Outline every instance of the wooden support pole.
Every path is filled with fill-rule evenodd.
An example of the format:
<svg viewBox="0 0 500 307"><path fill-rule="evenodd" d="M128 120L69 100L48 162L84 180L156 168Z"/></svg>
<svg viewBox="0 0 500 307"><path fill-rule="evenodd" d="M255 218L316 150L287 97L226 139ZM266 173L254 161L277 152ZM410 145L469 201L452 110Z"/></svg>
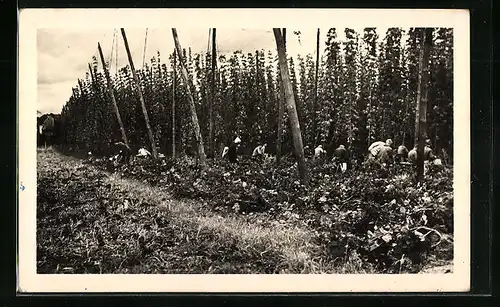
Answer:
<svg viewBox="0 0 500 307"><path fill-rule="evenodd" d="M135 70L127 39L124 28L121 28L121 32L123 37L124 43L126 50L130 66L135 84L136 84L137 93L139 97L141 104L142 110L143 112L148 133L154 158L158 158L158 154L156 146L151 127L150 126L149 119L147 111L141 89L139 79Z"/></svg>
<svg viewBox="0 0 500 307"><path fill-rule="evenodd" d="M277 165L279 165L281 160L282 151L283 133L283 127L284 105L285 103L284 98L285 94L284 93L283 79L281 77L281 84L278 85L280 94L278 101L278 122L277 126L278 132L277 130L276 159ZM286 53L286 28L283 28L283 43L285 51Z"/></svg>
<svg viewBox="0 0 500 307"><path fill-rule="evenodd" d="M172 93L172 157L175 158L176 154L176 136L175 138L176 131L175 127L176 121L175 122L176 106L175 97L177 76L176 73L177 68L176 67L176 51L174 48L173 57L174 55L173 62L173 72Z"/></svg>
<svg viewBox="0 0 500 307"><path fill-rule="evenodd" d="M258 112L255 106L260 105L260 96L261 94L259 86L259 65L258 50L256 50L255 55L255 87L257 95L256 94L256 99L252 113L257 117L258 117ZM251 145L253 146L250 147L254 148L258 145L261 145L262 139L262 133L259 132L257 135L258 135L257 143ZM254 128L256 132L259 131L254 125L255 128ZM254 113L257 112L257 114Z"/></svg>
<svg viewBox="0 0 500 307"><path fill-rule="evenodd" d="M104 59L102 50L99 42L98 44L98 50L105 74L105 75L107 82L107 88L109 96L112 101L117 118L120 128L122 136L122 138L126 146L130 149L130 148L124 127L120 114L116 100L114 94L112 81Z"/></svg>
<svg viewBox="0 0 500 307"><path fill-rule="evenodd" d="M200 130L196 109L192 92L191 91L191 86L187 70L184 62L182 56L182 49L178 37L176 29L172 27L172 32L174 41L178 56L181 69L181 75L183 79L186 89L188 97L191 114L191 119L193 126L195 137L197 143L198 151L198 157L202 166L206 166L206 157L204 149L203 140Z"/></svg>
<svg viewBox="0 0 500 307"><path fill-rule="evenodd" d="M417 181L421 181L423 179L424 171L424 151L425 139L427 138L426 127L427 123L426 120L428 93L429 69L429 58L432 41L433 28L425 28L422 32L421 50L419 64L419 81L417 93L416 127L415 132L415 137L417 148Z"/></svg>
<svg viewBox="0 0 500 307"><path fill-rule="evenodd" d="M211 88L211 92L212 96L209 103L209 157L215 157L214 130L213 107L215 103L216 95L216 86L215 82L216 68L216 28L212 28L212 65Z"/></svg>
<svg viewBox="0 0 500 307"><path fill-rule="evenodd" d="M314 97L312 111L313 114L312 119L313 123L312 124L312 133L313 139L312 141L314 149L316 147L317 139L316 135L317 125L317 120L316 111L317 107L318 85L318 81L319 59L319 50L320 30L318 27L317 31L316 52L316 57L315 76L314 93Z"/></svg>
<svg viewBox="0 0 500 307"><path fill-rule="evenodd" d="M304 186L308 187L309 183L305 160L303 145L299 121L295 101L289 70L287 63L287 60L284 42L281 32L279 28L273 28L278 51L280 73L286 98L287 109L290 120L293 140L295 155L297 162L300 177Z"/></svg>

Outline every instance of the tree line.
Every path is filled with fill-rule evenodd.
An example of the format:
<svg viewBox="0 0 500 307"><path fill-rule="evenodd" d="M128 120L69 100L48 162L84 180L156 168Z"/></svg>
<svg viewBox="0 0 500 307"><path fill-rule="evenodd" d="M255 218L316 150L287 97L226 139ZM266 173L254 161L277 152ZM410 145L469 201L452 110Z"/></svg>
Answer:
<svg viewBox="0 0 500 307"><path fill-rule="evenodd" d="M286 58L304 146L312 148L320 144L346 144L354 159L362 158L372 141L392 138L395 144L413 147L415 141L415 124L419 79L419 57L422 47L422 28L389 28L381 41L376 28L366 28L360 33L348 28L342 30L331 27L326 34L326 40L320 44L321 55L316 69L316 56L312 54ZM237 135L243 140L242 151L249 153L257 144L268 143L267 151L273 154L276 150L279 119L279 106L284 103L277 50L259 50L245 54L240 51L216 56L216 70L212 69L214 52L196 53L184 48L182 54L202 137L211 157L217 154ZM153 140L159 152L169 155L176 154L196 155L198 151L190 111L189 96L174 49L165 61L159 51L143 68L135 70L140 86ZM61 113L62 134L59 143L75 150L105 150L111 142L123 139L113 104L108 94L106 76L98 59L94 56L84 79L79 80ZM452 160L453 152L453 29L437 28L432 30L429 64L427 119L426 138L430 139L438 155L443 149ZM134 78L129 64L110 76L111 86L127 138L132 148L151 147L143 107L135 89ZM283 111L282 152L291 152L293 147L292 134L288 113ZM339 40L339 31L344 31L345 39Z"/></svg>

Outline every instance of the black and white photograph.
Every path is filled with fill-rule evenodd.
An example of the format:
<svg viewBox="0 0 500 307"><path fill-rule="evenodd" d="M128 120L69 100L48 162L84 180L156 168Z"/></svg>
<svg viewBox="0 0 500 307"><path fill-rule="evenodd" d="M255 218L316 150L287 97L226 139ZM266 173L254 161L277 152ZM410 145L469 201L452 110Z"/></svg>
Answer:
<svg viewBox="0 0 500 307"><path fill-rule="evenodd" d="M224 276L242 279L239 290L244 291L247 282L268 281L271 289L315 289L306 279L317 280L319 291L396 291L415 291L429 286L429 291L468 290L469 188L468 14L458 11L411 14L412 10L356 15L356 10L350 10L353 21L341 10L318 10L317 23L312 11L263 10L258 22L241 10L200 10L186 22L192 10L167 10L144 15L142 24L137 18L142 10L126 13L113 10L96 10L101 17L109 13L110 20L93 23L90 12L38 10L23 38L23 18L21 14L20 46L31 50L20 54L20 122L28 122L19 133L26 136L24 173L20 166L20 241L20 261L38 281L24 282L34 288L52 289L42 278L55 278L53 292L67 287L81 291L100 291L91 280L125 277L139 285L151 277L156 291L180 291L173 280L162 288L158 278L181 277L180 285L204 276L204 287L212 286L216 277L235 284ZM273 288L273 275L294 285ZM388 284L387 289L377 283L377 277ZM69 19L75 22L66 28L63 24Z"/></svg>

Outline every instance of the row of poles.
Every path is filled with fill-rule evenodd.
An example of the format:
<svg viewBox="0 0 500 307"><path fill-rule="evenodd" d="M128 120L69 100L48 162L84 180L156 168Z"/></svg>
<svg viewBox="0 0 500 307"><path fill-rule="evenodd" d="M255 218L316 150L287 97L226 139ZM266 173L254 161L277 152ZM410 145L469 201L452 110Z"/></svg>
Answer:
<svg viewBox="0 0 500 307"><path fill-rule="evenodd" d="M286 29L274 28L273 30L277 46L281 79L278 121L277 164L281 155L281 143L283 123L284 107L286 105L290 121L294 149L298 164L299 173L304 185L308 186L308 177L306 167L301 133L286 55ZM419 83L417 98L416 136L418 141L417 168L417 178L421 178L423 174L423 147L425 131L427 96L428 64L429 50L432 37L432 29L426 29L422 34L423 38L422 42L423 48L420 56ZM172 33L175 46L174 58L173 106L175 110L175 81L176 77L175 60L178 56L181 70L181 75L185 85L189 103L191 120L198 149L198 157L202 166L206 165L206 156L197 116L195 104L186 66L182 57L182 50L176 29L172 27ZM120 28L137 92L139 97L149 137L154 158L158 158L158 153L139 81L132 58L124 28ZM212 85L211 98L209 102L209 151L213 156L213 101L215 97L216 29L212 30ZM106 86L116 114L124 143L129 147L128 141L113 90L112 81L104 59L100 43L98 43L99 55L104 69L107 82ZM319 28L317 34L316 76L314 108L315 112L317 95L317 82L319 55ZM173 137L173 154L175 158L175 137ZM315 136L316 125L313 117L313 131ZM95 79L91 68L91 76L96 87ZM175 112L173 112L172 120L175 124ZM175 136L175 125L172 125L173 135Z"/></svg>
<svg viewBox="0 0 500 307"><path fill-rule="evenodd" d="M158 153L150 123L149 118L140 84L131 54L127 38L124 28L120 28L127 55L138 97L140 101L143 114L148 132L148 136L151 143L152 152L154 158L158 158ZM104 58L100 43L98 43L98 48L99 56L101 60L107 82L106 87L110 99L111 99L120 128L123 141L127 147L130 147L129 143L121 117L116 99L114 94L112 80ZM195 138L198 144L198 154L202 164L206 164L206 156L204 150L203 142L197 117L193 95L190 86L186 86L190 108L191 118L194 128ZM181 69L181 75L185 84L189 85L189 79L187 69L182 58L182 49L178 37L177 30L172 27L172 33L175 45L174 55L173 86L173 107L175 111L176 61L178 56ZM210 101L210 140L212 139L213 131L212 100L216 97L212 89L212 97ZM215 71L215 36L216 30L213 29L212 71ZM172 125L173 143L173 155L175 158L175 125ZM97 87L95 76L89 63L90 73L93 85ZM212 77L212 88L213 90L215 83L215 75L213 72ZM172 112L172 120L175 124L175 112ZM214 146L209 141L210 149ZM79 82L80 88L82 87L80 80Z"/></svg>
<svg viewBox="0 0 500 307"><path fill-rule="evenodd" d="M137 93L140 100L142 110L151 144L153 156L157 159L158 155L152 130L150 126L148 114L145 104L139 81L132 58L126 34L124 28L121 28L121 32ZM213 114L213 103L215 98L216 42L216 28L211 30L212 45L212 50L211 98L209 102L209 153L212 157L214 153L213 135L214 133ZM128 148L129 144L127 137L114 94L112 82L109 71L106 65L100 43L98 43L98 50L107 82L106 86L108 94L112 102L120 128L123 140ZM172 33L175 46L174 55L173 86L173 109L175 110L176 64L177 56L180 64L182 78L186 85L189 84L187 69L181 55L182 49L178 37L177 30L172 27ZM198 155L202 164L206 163L206 157L195 108L193 96L190 86L186 86L189 101L191 118L194 128L195 139L198 144ZM277 163L280 163L284 111L285 101L285 88L282 77L282 86L280 86L280 95L278 113L278 124L277 135L278 139L277 146ZM283 43L282 47L284 52L286 52L286 28L283 28L281 33L274 33L280 35L280 39ZM317 46L315 79L317 80L319 56L319 28L317 34ZM175 158L175 125L172 125L172 154ZM90 73L94 86L97 86L93 72L89 64ZM315 102L317 98L317 81L315 85ZM172 122L175 122L175 112L172 112ZM314 131L316 125L312 126ZM313 120L314 124L317 121Z"/></svg>

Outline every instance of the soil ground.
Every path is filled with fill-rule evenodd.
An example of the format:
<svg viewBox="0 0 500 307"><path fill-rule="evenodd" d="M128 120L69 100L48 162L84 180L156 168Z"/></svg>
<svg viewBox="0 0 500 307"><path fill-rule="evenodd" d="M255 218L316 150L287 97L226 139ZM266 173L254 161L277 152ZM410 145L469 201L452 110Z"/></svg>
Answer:
<svg viewBox="0 0 500 307"><path fill-rule="evenodd" d="M336 252L332 241L321 240L320 229L296 214L288 212L272 215L267 211L242 214L233 210L215 210L218 206L201 199L186 199L174 194L171 188L152 184L122 175L118 172L108 172L84 160L64 155L52 149L45 150L39 149L37 165L38 190L37 201L37 273L269 273L376 273L380 271L376 264L367 262L365 256L355 251ZM419 267L419 272L451 272L450 245L441 244L442 252L431 253ZM414 272L399 263L399 272Z"/></svg>

